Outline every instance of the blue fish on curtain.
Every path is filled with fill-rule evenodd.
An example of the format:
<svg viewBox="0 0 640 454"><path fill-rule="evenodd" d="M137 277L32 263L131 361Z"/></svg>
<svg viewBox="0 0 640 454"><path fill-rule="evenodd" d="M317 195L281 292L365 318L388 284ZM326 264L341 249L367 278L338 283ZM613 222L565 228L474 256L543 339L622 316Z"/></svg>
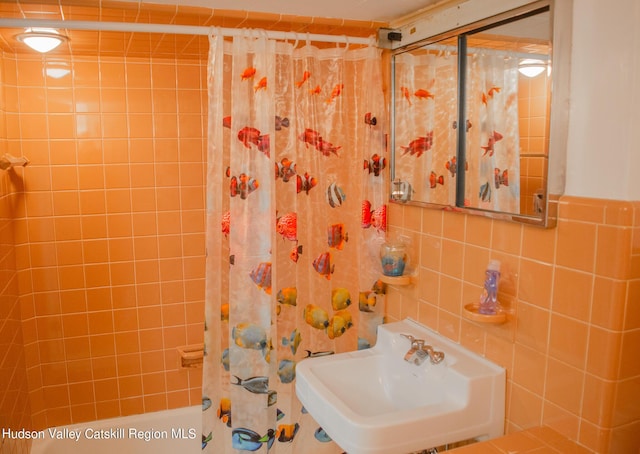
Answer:
<svg viewBox="0 0 640 454"><path fill-rule="evenodd" d="M303 408L295 394L295 371L297 363L307 358L363 348L375 344L376 328L384 318L384 286L376 279L380 271L377 256L386 231L386 129L380 51L372 45L354 49L343 47L320 49L308 44L298 49L290 44L267 39L259 33L249 31L229 42L214 33L210 38L209 67L209 125L207 171L207 258L205 332L205 359L203 371L203 451L219 453L250 451L328 453L343 452Z"/></svg>

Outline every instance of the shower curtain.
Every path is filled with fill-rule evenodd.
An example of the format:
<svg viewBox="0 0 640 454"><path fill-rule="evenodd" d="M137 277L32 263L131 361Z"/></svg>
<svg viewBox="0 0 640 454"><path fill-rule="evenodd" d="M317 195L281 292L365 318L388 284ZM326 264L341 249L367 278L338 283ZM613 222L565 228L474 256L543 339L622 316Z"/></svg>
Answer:
<svg viewBox="0 0 640 454"><path fill-rule="evenodd" d="M512 213L520 213L520 157L518 99L518 58L501 52L481 51L469 55L467 73L467 118L472 127L468 129L466 151L469 171L466 175L465 188L465 203L472 207Z"/></svg>
<svg viewBox="0 0 640 454"><path fill-rule="evenodd" d="M207 228L207 259L202 449L207 452L224 453L251 451L289 453L342 452L305 410L295 396L295 365L306 358L365 348L375 343L375 333L384 313L384 287L378 280L381 271L377 255L386 231L385 179L386 171L385 111L378 49L372 46L349 51L345 46L325 49L269 40L259 31L248 32L230 42L215 33L210 37L209 70L209 139L206 204Z"/></svg>

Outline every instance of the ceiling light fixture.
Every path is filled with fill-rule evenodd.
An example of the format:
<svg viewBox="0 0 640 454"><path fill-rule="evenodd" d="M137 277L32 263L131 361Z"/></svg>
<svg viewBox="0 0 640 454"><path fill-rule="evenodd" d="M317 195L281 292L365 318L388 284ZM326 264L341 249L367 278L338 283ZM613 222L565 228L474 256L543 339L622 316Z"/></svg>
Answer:
<svg viewBox="0 0 640 454"><path fill-rule="evenodd" d="M64 41L68 40L68 37L60 34L57 30L49 28L44 28L30 27L25 30L25 32L16 36L17 40L25 44L34 50L41 53L46 53L56 48Z"/></svg>
<svg viewBox="0 0 640 454"><path fill-rule="evenodd" d="M518 71L525 76L531 78L535 77L545 71L546 65L542 60L532 59L522 59L519 64Z"/></svg>

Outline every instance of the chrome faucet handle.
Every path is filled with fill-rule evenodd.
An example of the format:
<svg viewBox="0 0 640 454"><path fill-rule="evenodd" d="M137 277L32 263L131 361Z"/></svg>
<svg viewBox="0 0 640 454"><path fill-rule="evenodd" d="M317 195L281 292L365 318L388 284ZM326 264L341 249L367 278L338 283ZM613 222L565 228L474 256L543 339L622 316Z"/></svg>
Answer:
<svg viewBox="0 0 640 454"><path fill-rule="evenodd" d="M443 361L445 356L444 352L440 351L436 351L432 346L428 345L427 346L423 346L422 350L428 355L432 364L438 364Z"/></svg>
<svg viewBox="0 0 640 454"><path fill-rule="evenodd" d="M434 351L430 356L430 360L432 364L438 364L443 361L445 356L444 352L440 351Z"/></svg>

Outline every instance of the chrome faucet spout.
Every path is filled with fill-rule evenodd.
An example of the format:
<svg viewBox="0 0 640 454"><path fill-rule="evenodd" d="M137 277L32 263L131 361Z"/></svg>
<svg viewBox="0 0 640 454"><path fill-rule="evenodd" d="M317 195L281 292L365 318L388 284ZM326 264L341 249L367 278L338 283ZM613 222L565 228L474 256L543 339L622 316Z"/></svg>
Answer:
<svg viewBox="0 0 640 454"><path fill-rule="evenodd" d="M404 356L404 360L419 365L423 363L426 360L427 356L432 364L439 364L444 358L444 352L434 350L432 346L423 344L426 342L422 339L417 339L409 334L400 334L411 342L411 347Z"/></svg>

